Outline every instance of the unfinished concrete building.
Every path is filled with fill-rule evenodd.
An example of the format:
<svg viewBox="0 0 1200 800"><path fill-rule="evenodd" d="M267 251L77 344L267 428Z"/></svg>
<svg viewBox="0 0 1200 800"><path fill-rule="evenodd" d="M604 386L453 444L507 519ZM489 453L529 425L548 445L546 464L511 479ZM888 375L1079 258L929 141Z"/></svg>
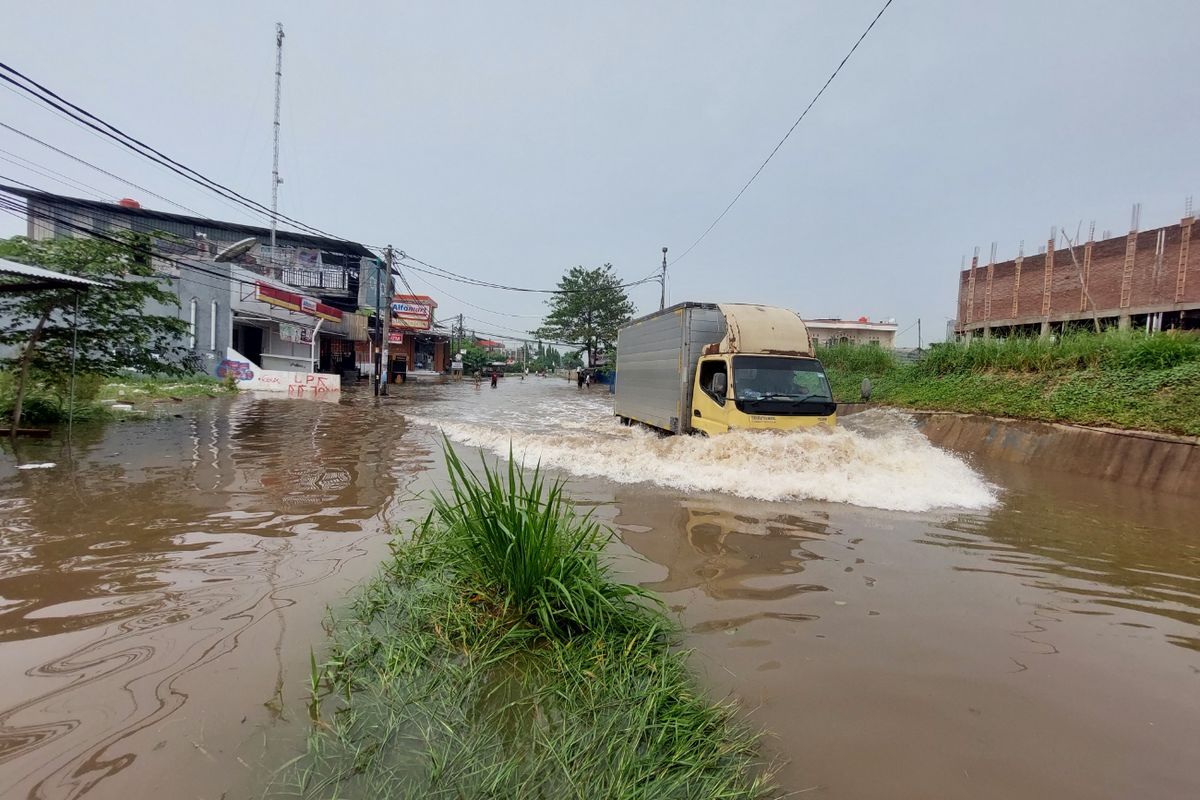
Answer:
<svg viewBox="0 0 1200 800"><path fill-rule="evenodd" d="M1200 258L1189 255L1194 221L1190 207L1180 223L1145 231L1137 231L1139 210L1135 205L1129 234L1096 241L1090 233L1086 241L1073 243L1052 229L1043 252L996 263L994 244L988 263L981 263L978 251L959 277L958 312L955 331L959 336L1045 334L1070 328L1114 327L1153 330L1200 329Z"/></svg>

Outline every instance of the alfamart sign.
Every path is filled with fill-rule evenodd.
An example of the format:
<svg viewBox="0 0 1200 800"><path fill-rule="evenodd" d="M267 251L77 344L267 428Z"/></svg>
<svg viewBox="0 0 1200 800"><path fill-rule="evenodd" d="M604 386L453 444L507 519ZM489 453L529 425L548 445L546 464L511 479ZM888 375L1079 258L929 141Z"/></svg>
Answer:
<svg viewBox="0 0 1200 800"><path fill-rule="evenodd" d="M432 325L432 310L430 306L425 304L408 302L393 302L391 306L392 318L391 326L395 327L416 330L429 330Z"/></svg>
<svg viewBox="0 0 1200 800"><path fill-rule="evenodd" d="M255 300L293 311L303 313L332 322L340 322L344 314L341 310L320 302L315 299L257 282Z"/></svg>

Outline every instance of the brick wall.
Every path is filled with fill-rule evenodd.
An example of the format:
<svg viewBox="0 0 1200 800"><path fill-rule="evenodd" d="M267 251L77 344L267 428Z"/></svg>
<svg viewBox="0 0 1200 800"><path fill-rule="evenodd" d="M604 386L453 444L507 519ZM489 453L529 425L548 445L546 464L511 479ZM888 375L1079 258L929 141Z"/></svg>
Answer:
<svg viewBox="0 0 1200 800"><path fill-rule="evenodd" d="M1103 317L1118 316L1126 310L1153 307L1200 307L1200 255L1197 251L1200 226L1192 226L1185 268L1183 296L1177 296L1181 247L1186 229L1184 223L1136 233L1136 248L1126 303L1122 303L1127 237L1121 236L1092 243L1089 264L1084 244L1074 247L1075 262L1067 248L1054 250L1051 270L1049 316L1051 321L1091 316L1091 307L1084 303L1081 276L1086 267L1088 289L1098 314ZM1047 257L1043 254L1026 255L1021 261L1018 286L1016 259L994 264L991 269L990 314L986 314L988 302L987 263L980 263L975 270L973 295L970 290L971 268L960 271L959 283L958 325L960 329L988 322L999 325L1042 321ZM1164 233L1161 256L1156 254L1160 230ZM1013 313L1014 293L1018 310Z"/></svg>

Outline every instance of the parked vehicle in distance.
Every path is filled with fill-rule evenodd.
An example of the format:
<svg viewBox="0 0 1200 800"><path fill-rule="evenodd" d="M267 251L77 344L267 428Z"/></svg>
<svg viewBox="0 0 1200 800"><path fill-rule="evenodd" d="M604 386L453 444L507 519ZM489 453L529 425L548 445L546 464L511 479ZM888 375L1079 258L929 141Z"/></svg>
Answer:
<svg viewBox="0 0 1200 800"><path fill-rule="evenodd" d="M700 432L708 436L734 429L787 429L836 424L836 405L822 365L813 355L806 327L797 314L784 308L749 304L720 304L685 302L631 321L618 331L615 413L625 425L635 421L671 433Z"/></svg>

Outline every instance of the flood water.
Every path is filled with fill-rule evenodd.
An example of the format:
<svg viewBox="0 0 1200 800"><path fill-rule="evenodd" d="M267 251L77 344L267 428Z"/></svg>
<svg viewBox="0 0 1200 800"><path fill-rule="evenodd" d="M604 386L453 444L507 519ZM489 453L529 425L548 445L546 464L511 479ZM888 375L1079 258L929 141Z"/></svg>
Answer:
<svg viewBox="0 0 1200 800"><path fill-rule="evenodd" d="M268 773L304 749L310 647L320 655L326 606L337 606L385 557L388 526L422 514L425 492L442 483L438 438L543 465L569 480L571 494L617 530L613 556L622 575L658 591L679 616L697 669L714 694L736 696L779 765L782 788L808 798L931 797L1178 798L1200 793L1200 500L1124 491L1119 486L1008 466L980 464L932 447L900 413L865 412L832 433L663 438L616 424L603 386L581 391L559 379L502 380L499 389L462 384L405 386L381 404L367 393L345 392L340 403L242 397L177 407L178 416L74 432L73 441L24 441L0 454L0 798L252 797Z"/></svg>

